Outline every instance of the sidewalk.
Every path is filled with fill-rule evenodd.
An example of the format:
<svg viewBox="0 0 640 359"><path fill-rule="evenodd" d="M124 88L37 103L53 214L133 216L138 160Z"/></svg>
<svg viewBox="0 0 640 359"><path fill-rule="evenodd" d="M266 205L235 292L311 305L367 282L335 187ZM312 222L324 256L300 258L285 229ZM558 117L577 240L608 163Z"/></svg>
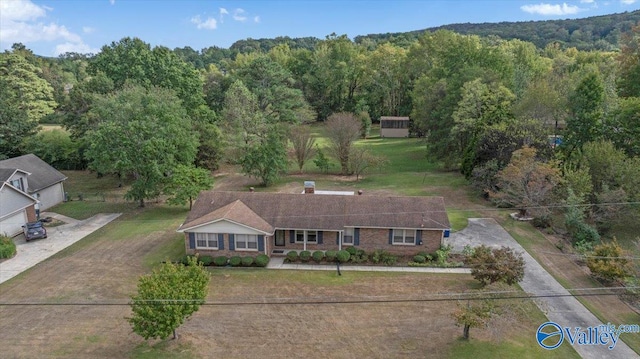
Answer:
<svg viewBox="0 0 640 359"><path fill-rule="evenodd" d="M423 267L406 267L384 266L369 266L347 265L340 265L340 272L357 271L384 272L402 272L425 273L437 273L460 274L470 274L471 270L468 268L445 268ZM302 270L313 270L318 271L322 270L327 271L336 271L337 269L336 265L306 264L284 264L284 257L272 257L267 266L268 269Z"/></svg>
<svg viewBox="0 0 640 359"><path fill-rule="evenodd" d="M112 214L99 214L90 218L81 221L51 212L43 212L42 217L51 217L65 222L68 224L47 228L48 238L26 242L22 234L14 239L17 249L17 254L12 258L4 261L0 263L0 283L7 281L24 271L34 266L97 230L120 216L120 213Z"/></svg>

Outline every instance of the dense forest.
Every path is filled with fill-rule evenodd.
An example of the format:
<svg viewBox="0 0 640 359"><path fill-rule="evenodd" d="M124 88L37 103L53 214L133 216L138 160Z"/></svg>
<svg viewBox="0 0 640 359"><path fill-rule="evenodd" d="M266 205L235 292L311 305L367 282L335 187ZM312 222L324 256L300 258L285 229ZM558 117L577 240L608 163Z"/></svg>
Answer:
<svg viewBox="0 0 640 359"><path fill-rule="evenodd" d="M171 186L166 179L172 176L188 182L202 177L203 171L216 170L222 162L241 165L246 174L258 174L266 185L287 168L290 133L304 124L334 118L357 118L365 127L382 116L411 116L413 135L424 138L426 159L463 173L480 192L500 205L517 207L543 225L550 219L544 203L563 201L573 206L566 225L578 245L590 245L617 220L637 220L638 211L620 211L606 204L640 201L640 25L616 23L609 32L594 29L600 17L575 21L581 29L592 28L584 42L617 41L611 48L585 51L554 40L545 46L517 39L462 34L447 30L428 31L403 40L402 44L376 39L366 41L333 34L323 40L279 38L275 47L263 41L246 40L226 49L212 47L197 51L186 47L172 50L162 46L153 47L139 38L124 38L104 46L97 55L66 54L58 58L41 58L19 43L0 55L0 157L10 157L31 152L60 169L91 169L101 173L135 178L127 197L137 201L155 197ZM343 174L351 173L349 152L339 155ZM39 124L61 124L65 130L38 131ZM539 27L569 26L575 22L548 22ZM551 147L549 139L562 139L557 147ZM600 204L586 212L583 203ZM639 16L638 12L611 16Z"/></svg>

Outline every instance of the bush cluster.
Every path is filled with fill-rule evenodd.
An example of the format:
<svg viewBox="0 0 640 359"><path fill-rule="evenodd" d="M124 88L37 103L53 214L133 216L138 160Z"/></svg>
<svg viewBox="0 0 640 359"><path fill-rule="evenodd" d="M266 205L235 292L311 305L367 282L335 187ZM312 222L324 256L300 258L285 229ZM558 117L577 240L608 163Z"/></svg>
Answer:
<svg viewBox="0 0 640 359"><path fill-rule="evenodd" d="M0 258L12 258L16 253L16 246L12 239L6 236L0 236Z"/></svg>
<svg viewBox="0 0 640 359"><path fill-rule="evenodd" d="M320 251L314 251L312 255L313 260L317 263L319 263L323 260L325 256L324 252Z"/></svg>
<svg viewBox="0 0 640 359"><path fill-rule="evenodd" d="M242 257L238 256L228 257L223 255L214 257L207 255L199 256L198 261L204 266L216 266L221 267L229 265L235 267L250 267L254 266L261 267L265 267L268 265L270 258L264 254L260 254L255 257L249 256ZM180 262L186 265L189 259L193 255L187 255L182 258Z"/></svg>
<svg viewBox="0 0 640 359"><path fill-rule="evenodd" d="M309 262L309 261L311 257L311 252L306 250L300 252L299 257L302 262Z"/></svg>

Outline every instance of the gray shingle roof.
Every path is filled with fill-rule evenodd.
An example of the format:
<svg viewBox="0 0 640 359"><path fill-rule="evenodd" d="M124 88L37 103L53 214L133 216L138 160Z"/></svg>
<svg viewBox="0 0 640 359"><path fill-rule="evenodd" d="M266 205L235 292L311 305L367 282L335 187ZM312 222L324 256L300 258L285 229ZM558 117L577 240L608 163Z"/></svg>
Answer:
<svg viewBox="0 0 640 359"><path fill-rule="evenodd" d="M183 230L195 226L221 219L210 214L238 200L263 220L275 228L292 229L341 230L346 227L449 229L450 226L442 197L409 197L364 195L358 196L246 192L228 192L208 191L200 194L186 220L179 230Z"/></svg>
<svg viewBox="0 0 640 359"><path fill-rule="evenodd" d="M63 181L67 179L67 177L45 162L38 157L32 154L29 154L17 157L0 161L0 174L4 174L9 170L15 171L15 169L19 169L31 173L28 177L28 183L29 187L28 192L32 193L55 184Z"/></svg>

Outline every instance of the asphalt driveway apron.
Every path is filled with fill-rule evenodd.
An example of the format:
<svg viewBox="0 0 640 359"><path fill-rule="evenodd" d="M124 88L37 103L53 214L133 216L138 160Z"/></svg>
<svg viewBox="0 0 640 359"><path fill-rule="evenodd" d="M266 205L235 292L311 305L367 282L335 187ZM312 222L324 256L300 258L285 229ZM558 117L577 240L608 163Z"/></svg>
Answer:
<svg viewBox="0 0 640 359"><path fill-rule="evenodd" d="M525 261L525 275L523 280L519 283L523 290L531 295L568 295L561 297L554 297L538 298L534 300L536 304L549 320L558 324L563 327L579 328L595 327L604 324L575 298L561 285L530 255L511 236L508 232L493 219L469 219L467 227L463 230L452 234L445 244L453 245L454 251L462 251L465 245L476 246L483 244L495 248L506 246L523 253L523 257ZM621 340L618 340L614 348L610 350L604 345L574 345L573 347L581 357L590 359L603 358L611 359L615 358L626 359L640 357ZM639 324L637 323L612 323L616 325L623 324ZM536 341L535 337L530 339Z"/></svg>

